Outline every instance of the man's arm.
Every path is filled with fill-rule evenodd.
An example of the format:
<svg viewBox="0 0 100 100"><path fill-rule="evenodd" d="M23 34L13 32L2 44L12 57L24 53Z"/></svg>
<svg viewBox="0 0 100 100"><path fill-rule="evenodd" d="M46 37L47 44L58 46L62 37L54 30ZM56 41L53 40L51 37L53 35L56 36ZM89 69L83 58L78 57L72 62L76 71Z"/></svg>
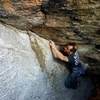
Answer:
<svg viewBox="0 0 100 100"><path fill-rule="evenodd" d="M52 53L53 53L54 57L66 62L68 62L68 58L61 53L57 48L54 42L52 41L50 41L49 45L50 45Z"/></svg>

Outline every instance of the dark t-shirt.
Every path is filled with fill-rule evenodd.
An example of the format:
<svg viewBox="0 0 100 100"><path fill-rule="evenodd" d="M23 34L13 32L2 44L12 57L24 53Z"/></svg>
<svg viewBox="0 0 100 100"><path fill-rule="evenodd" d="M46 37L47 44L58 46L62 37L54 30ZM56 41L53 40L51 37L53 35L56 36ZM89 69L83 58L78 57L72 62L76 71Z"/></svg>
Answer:
<svg viewBox="0 0 100 100"><path fill-rule="evenodd" d="M76 74L78 76L85 74L85 72L84 68L83 68L81 63L80 62L80 58L78 52L76 50L76 52L72 54L68 57L69 61L69 65L71 65L68 67L71 67L72 72Z"/></svg>

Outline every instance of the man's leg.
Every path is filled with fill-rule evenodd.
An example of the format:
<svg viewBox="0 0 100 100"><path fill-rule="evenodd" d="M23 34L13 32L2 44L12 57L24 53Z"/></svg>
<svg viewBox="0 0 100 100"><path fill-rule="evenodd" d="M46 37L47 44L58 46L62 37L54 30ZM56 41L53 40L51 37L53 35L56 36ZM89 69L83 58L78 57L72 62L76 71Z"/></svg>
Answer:
<svg viewBox="0 0 100 100"><path fill-rule="evenodd" d="M78 86L78 81L75 73L70 73L67 77L65 81L65 87L67 88L76 89Z"/></svg>

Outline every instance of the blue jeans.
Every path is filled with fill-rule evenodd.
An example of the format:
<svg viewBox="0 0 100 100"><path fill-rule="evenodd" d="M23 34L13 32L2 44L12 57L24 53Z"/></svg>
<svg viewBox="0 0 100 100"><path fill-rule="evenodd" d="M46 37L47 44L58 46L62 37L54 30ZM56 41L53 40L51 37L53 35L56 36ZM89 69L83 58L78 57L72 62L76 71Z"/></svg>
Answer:
<svg viewBox="0 0 100 100"><path fill-rule="evenodd" d="M65 87L68 88L76 89L78 87L78 83L79 77L75 74L77 73L72 72L71 74L70 72L65 81Z"/></svg>

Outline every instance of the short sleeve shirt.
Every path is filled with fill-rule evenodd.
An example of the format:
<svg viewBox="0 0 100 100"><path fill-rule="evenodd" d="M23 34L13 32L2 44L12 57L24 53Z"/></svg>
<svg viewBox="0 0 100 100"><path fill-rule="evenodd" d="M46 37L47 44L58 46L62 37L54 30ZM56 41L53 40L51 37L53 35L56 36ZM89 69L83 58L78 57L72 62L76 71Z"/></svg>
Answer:
<svg viewBox="0 0 100 100"><path fill-rule="evenodd" d="M72 54L68 57L70 66L72 70L72 72L76 73L79 77L80 75L85 73L85 71L82 66L80 62L80 58L78 52L76 50L76 52Z"/></svg>

